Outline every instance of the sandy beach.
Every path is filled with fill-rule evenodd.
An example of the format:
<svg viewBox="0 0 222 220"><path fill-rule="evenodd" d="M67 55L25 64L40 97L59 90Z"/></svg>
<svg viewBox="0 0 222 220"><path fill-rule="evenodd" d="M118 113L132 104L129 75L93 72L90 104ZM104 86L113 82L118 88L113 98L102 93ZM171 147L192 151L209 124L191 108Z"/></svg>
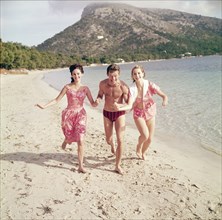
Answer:
<svg viewBox="0 0 222 220"><path fill-rule="evenodd" d="M44 110L35 107L35 103L45 103L57 96L58 92L42 80L44 71L33 71L26 75L1 75L1 219L9 220L26 219L134 219L152 219L156 220L177 219L222 219L221 182L221 156L189 145L182 140L178 142L166 137L155 136L146 161L141 160L136 157L135 148L138 136L138 131L127 126L125 134L125 149L122 164L124 176L113 172L115 159L112 155L109 147L105 141L102 113L96 109L85 105L88 116L88 128L85 140L85 158L84 162L87 174L77 173L77 147L73 142L65 151L60 148L64 138L60 125L61 119L61 112L66 106L66 97L58 104Z"/></svg>

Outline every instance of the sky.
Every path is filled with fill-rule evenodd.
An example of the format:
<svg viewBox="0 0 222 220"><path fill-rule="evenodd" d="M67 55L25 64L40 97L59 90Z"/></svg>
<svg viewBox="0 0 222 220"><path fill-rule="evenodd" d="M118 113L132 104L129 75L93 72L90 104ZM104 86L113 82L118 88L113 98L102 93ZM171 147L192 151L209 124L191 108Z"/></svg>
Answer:
<svg viewBox="0 0 222 220"><path fill-rule="evenodd" d="M28 46L36 46L42 43L49 38L62 31L67 27L72 25L81 19L81 15L83 10L86 5L96 2L104 2L102 1L93 1L57 0L49 0L51 1L43 0L28 0L24 1L16 0L17 1L9 0L0 0L1 8L1 38L3 42L16 42ZM160 8L171 9L179 11L211 17L222 18L222 0L165 0L127 1L113 0L112 2L129 4L141 8Z"/></svg>

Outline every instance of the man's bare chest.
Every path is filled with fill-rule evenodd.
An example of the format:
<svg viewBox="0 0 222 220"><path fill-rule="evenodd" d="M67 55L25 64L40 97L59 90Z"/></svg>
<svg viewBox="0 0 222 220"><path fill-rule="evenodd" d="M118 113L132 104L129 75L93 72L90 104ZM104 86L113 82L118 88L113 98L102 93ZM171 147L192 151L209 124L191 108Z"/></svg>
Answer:
<svg viewBox="0 0 222 220"><path fill-rule="evenodd" d="M123 93L122 89L120 85L112 87L110 86L105 86L104 88L104 92L105 96L109 96L114 98L118 98L122 96L123 94Z"/></svg>

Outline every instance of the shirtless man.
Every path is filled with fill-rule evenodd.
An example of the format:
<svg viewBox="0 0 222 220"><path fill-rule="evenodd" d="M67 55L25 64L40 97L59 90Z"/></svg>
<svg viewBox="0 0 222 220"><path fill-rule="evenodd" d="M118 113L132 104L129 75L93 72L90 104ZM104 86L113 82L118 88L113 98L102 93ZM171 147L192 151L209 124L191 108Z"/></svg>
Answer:
<svg viewBox="0 0 222 220"><path fill-rule="evenodd" d="M120 68L117 64L112 64L107 67L107 74L108 78L100 82L99 86L99 90L96 102L98 105L101 100L105 95L105 101L103 110L104 126L106 138L106 142L111 145L111 149L112 153L116 155L116 160L115 171L120 174L124 174L120 166L123 150L123 143L125 127L125 111L119 111L115 103L122 104L124 103L129 104L131 99L128 87L123 81L119 80L120 72ZM115 127L117 142L116 153L115 150L113 139L113 127Z"/></svg>

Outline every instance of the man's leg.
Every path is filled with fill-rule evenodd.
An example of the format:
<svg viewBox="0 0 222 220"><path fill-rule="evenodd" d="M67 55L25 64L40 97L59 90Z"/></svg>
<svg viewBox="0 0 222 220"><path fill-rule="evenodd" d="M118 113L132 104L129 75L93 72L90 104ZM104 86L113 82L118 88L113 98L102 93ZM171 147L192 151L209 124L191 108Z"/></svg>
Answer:
<svg viewBox="0 0 222 220"><path fill-rule="evenodd" d="M104 117L104 126L106 138L106 142L111 146L111 151L114 155L115 153L115 149L113 139L113 122L108 119L109 118Z"/></svg>
<svg viewBox="0 0 222 220"><path fill-rule="evenodd" d="M121 115L123 116L119 116L115 122L115 127L117 139L117 143L116 156L116 166L115 171L119 173L119 174L123 174L123 172L120 166L123 152L124 139L125 127L125 115Z"/></svg>

